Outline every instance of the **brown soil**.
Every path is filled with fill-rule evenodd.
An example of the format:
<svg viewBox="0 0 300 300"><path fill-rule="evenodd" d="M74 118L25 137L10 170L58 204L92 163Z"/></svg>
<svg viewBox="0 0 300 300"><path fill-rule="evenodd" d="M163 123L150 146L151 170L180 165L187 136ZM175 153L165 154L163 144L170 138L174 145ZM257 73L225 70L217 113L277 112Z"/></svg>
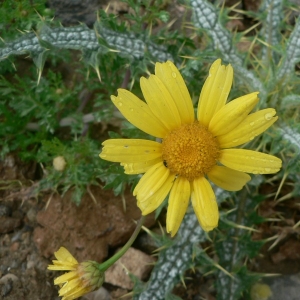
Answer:
<svg viewBox="0 0 300 300"><path fill-rule="evenodd" d="M136 205L136 200L129 191L125 193L126 211L124 211L122 198L114 196L113 192L104 190L99 186L91 187L90 193L94 196L96 204L88 193L84 196L80 205L76 206L71 200L71 190L63 198L57 194L44 193L35 198L31 197L35 183L29 186L21 188L4 185L2 187L7 189L2 192L0 206L0 294L3 299L56 299L57 291L53 284L53 278L59 274L47 270L47 266L53 258L53 253L58 250L60 246L64 246L80 261L91 259L101 262L107 258L109 254L128 240L135 228L134 220L138 220L141 215ZM25 165L14 165L4 168L2 161L1 177L7 179L6 183L24 180L19 178L20 172L17 168ZM154 219L151 215L146 219L145 226L150 226L154 224Z"/></svg>

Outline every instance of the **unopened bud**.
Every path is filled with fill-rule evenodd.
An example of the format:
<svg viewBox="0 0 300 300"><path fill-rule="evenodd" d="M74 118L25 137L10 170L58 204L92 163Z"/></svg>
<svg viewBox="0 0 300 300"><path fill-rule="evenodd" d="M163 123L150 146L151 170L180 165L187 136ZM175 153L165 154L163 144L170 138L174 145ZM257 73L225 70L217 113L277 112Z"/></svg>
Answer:
<svg viewBox="0 0 300 300"><path fill-rule="evenodd" d="M63 156L58 156L53 159L53 165L54 169L58 171L62 171L64 170L66 166L66 162Z"/></svg>
<svg viewBox="0 0 300 300"><path fill-rule="evenodd" d="M272 294L272 292L270 288L267 284L257 283L256 283L252 286L251 291L251 299L254 300L267 300Z"/></svg>
<svg viewBox="0 0 300 300"><path fill-rule="evenodd" d="M77 261L66 248L62 247L55 253L57 260L53 260L53 265L49 265L48 268L50 270L54 270L71 271L60 276L54 280L54 284L61 286L61 288L59 291L59 296L61 296L65 299L76 299L92 291L101 287L104 281L104 272L99 270L99 264L94 261L86 261L79 264Z"/></svg>
<svg viewBox="0 0 300 300"><path fill-rule="evenodd" d="M104 281L105 277L103 272L98 269L99 264L97 262L93 261L87 261L80 263L77 270L83 286L87 287L91 287L92 291L101 287Z"/></svg>

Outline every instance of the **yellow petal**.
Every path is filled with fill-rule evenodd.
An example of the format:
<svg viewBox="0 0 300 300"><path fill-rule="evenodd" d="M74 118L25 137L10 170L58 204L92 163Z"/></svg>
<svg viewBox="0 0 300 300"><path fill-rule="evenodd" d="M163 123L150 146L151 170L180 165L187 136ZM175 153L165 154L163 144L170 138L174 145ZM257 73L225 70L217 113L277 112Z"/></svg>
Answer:
<svg viewBox="0 0 300 300"><path fill-rule="evenodd" d="M243 187L251 178L248 174L241 172L222 166L217 166L216 164L207 175L210 180L215 184L225 190L232 191L237 191L242 189Z"/></svg>
<svg viewBox="0 0 300 300"><path fill-rule="evenodd" d="M58 277L54 280L54 284L57 285L62 284L71 280L79 276L77 271L73 271L66 273Z"/></svg>
<svg viewBox="0 0 300 300"><path fill-rule="evenodd" d="M178 177L175 181L171 190L168 203L166 226L167 232L171 234L172 238L176 234L179 228L188 207L190 197L191 193L190 188L190 183L186 178Z"/></svg>
<svg viewBox="0 0 300 300"><path fill-rule="evenodd" d="M179 71L175 65L170 61L165 62L167 63L155 63L155 75L161 80L168 90L175 103L181 118L181 124L189 124L193 122L195 117L194 116L194 110L192 101L189 92L185 83Z"/></svg>
<svg viewBox="0 0 300 300"><path fill-rule="evenodd" d="M142 215L146 215L152 212L158 208L165 199L170 191L171 188L175 179L175 175L170 174L169 176L161 187L150 197L145 200L143 199L137 202L137 206L141 209L142 213Z"/></svg>
<svg viewBox="0 0 300 300"><path fill-rule="evenodd" d="M192 203L195 213L200 224L204 231L210 231L214 229L214 228L218 226L219 214L218 208L216 200L215 195L210 184L204 177L196 178L192 183L192 196L191 194Z"/></svg>
<svg viewBox="0 0 300 300"><path fill-rule="evenodd" d="M143 77L140 80L140 85L145 99L148 105L152 112L164 125L169 130L179 127L181 125L181 121L179 113L174 101L172 97L167 89L162 82L158 77L154 75L149 75L151 76L147 79Z"/></svg>
<svg viewBox="0 0 300 300"><path fill-rule="evenodd" d="M259 100L257 96L259 92L255 92L238 98L230 102L220 109L213 117L209 124L209 131L213 133L215 137L220 135L225 134L238 126L242 122L255 106Z"/></svg>
<svg viewBox="0 0 300 300"><path fill-rule="evenodd" d="M104 146L99 156L103 159L114 162L130 163L131 162L144 162L155 159L161 157L162 144L154 141L149 140L135 139L111 139L103 142L102 145Z"/></svg>
<svg viewBox="0 0 300 300"><path fill-rule="evenodd" d="M122 163L121 164L124 168L124 173L127 174L133 175L134 174L140 174L144 173L149 170L152 166L158 163L162 160L161 157L155 159L142 162L124 163Z"/></svg>
<svg viewBox="0 0 300 300"><path fill-rule="evenodd" d="M256 174L270 174L275 173L279 171L282 165L282 161L278 158L274 156L259 152L250 150L238 149L225 149L220 151L220 157L219 161L224 165L230 168L243 172L251 173Z"/></svg>
<svg viewBox="0 0 300 300"><path fill-rule="evenodd" d="M76 299L92 291L92 287L81 287L72 292L68 293L67 297L65 299L63 298L62 300L67 300Z"/></svg>
<svg viewBox="0 0 300 300"><path fill-rule="evenodd" d="M161 163L156 164L153 166L144 174L135 188L132 195L136 196L137 200L140 201L145 201L150 197L155 194L160 187L165 183L168 178L170 174L170 173L169 169L164 166L163 162L159 162Z"/></svg>
<svg viewBox="0 0 300 300"><path fill-rule="evenodd" d="M221 60L217 59L212 65L209 71L209 75L205 82L200 95L199 99L197 115L198 121L202 124L208 127L209 123L216 112L224 106L226 102L231 88L233 76L233 70L231 65L225 66L221 64Z"/></svg>
<svg viewBox="0 0 300 300"><path fill-rule="evenodd" d="M143 101L142 101L132 93L124 89L118 89L118 97L112 96L111 95L111 99L114 104L128 121L141 130L151 135L156 137L163 138L168 132L167 128L163 124L152 112L147 104Z"/></svg>
<svg viewBox="0 0 300 300"><path fill-rule="evenodd" d="M252 114L248 116L234 129L224 135L218 136L217 139L221 148L230 148L238 146L243 144L253 139L260 134L268 129L279 117L275 116L276 112L272 107L267 109L261 110Z"/></svg>
<svg viewBox="0 0 300 300"><path fill-rule="evenodd" d="M81 285L81 280L78 278L71 280L65 283L59 291L59 296L67 296L77 290L81 288L80 283Z"/></svg>
<svg viewBox="0 0 300 300"><path fill-rule="evenodd" d="M54 253L54 254L57 259L63 263L65 262L73 264L78 264L78 262L77 261L67 249L63 247L60 247L58 251Z"/></svg>
<svg viewBox="0 0 300 300"><path fill-rule="evenodd" d="M47 269L52 270L70 271L76 270L77 266L77 264L70 263L64 262L60 262L53 260L54 265L48 265Z"/></svg>

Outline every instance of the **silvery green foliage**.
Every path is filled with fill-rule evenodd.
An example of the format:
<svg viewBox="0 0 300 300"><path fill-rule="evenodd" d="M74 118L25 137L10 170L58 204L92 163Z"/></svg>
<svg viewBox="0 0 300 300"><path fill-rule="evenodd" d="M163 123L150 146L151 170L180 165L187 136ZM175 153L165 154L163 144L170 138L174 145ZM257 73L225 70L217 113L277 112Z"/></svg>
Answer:
<svg viewBox="0 0 300 300"><path fill-rule="evenodd" d="M300 95L296 94L290 94L286 96L281 100L281 106L286 108L297 107L299 106L300 100Z"/></svg>
<svg viewBox="0 0 300 300"><path fill-rule="evenodd" d="M267 95L267 94L263 85L252 72L243 66L243 56L238 53L232 42L233 38L232 34L222 26L222 25L219 21L218 10L212 4L205 0L190 0L190 4L192 8L193 18L193 22L196 28L205 29L210 37L212 38L213 48L219 51L225 61L232 64L236 75L237 74L236 78L241 81L248 87L249 91L260 91L260 98L265 100Z"/></svg>
<svg viewBox="0 0 300 300"><path fill-rule="evenodd" d="M0 48L0 61L12 55L18 55L26 53L30 53L33 57L37 54L42 53L49 50L50 47L73 49L86 50L93 50L95 51L101 48L99 45L94 31L90 29L83 25L79 26L66 28L61 27L59 28L50 28L44 25L37 34L31 33L24 34L19 38L13 41L5 43L5 47Z"/></svg>
<svg viewBox="0 0 300 300"><path fill-rule="evenodd" d="M52 28L45 26L36 34L31 33L25 34L22 37L10 42L5 43L4 47L0 49L0 61L12 55L20 55L25 53L29 53L40 71L43 67L46 55L51 48L66 49L74 49L83 51L83 56L91 66L97 69L97 60L98 54L104 53L112 49L124 56L126 56L130 59L143 59L146 52L156 61L165 61L172 58L167 52L165 47L157 45L150 41L145 41L131 33L121 33L107 29L96 23L95 27L101 43L99 43L95 30L90 29L84 25L74 27L62 28Z"/></svg>
<svg viewBox="0 0 300 300"><path fill-rule="evenodd" d="M282 138L283 140L287 141L290 146L296 151L297 155L299 155L300 151L300 133L295 129L290 126L283 124L280 125L279 131L281 132Z"/></svg>
<svg viewBox="0 0 300 300"><path fill-rule="evenodd" d="M166 249L160 251L158 260L155 265L150 278L146 285L145 289L139 294L135 295L134 300L157 300L172 299L175 297L170 293L174 287L184 276L184 272L194 266L193 256L197 255L199 259L207 261L209 258L206 253L199 244L207 239L207 235L201 228L191 206L189 212L185 216L176 237ZM218 203L222 202L231 195L228 192L216 187L214 190ZM159 246L164 246L164 244L160 244Z"/></svg>
<svg viewBox="0 0 300 300"><path fill-rule="evenodd" d="M236 50L232 44L232 38L231 33L222 26L219 21L218 11L213 5L206 1L200 0L191 0L190 2L193 12L193 22L197 28L205 29L211 37L212 39L214 49L218 49L222 54L225 60L233 64L241 65L243 62L242 56L238 55Z"/></svg>
<svg viewBox="0 0 300 300"><path fill-rule="evenodd" d="M267 12L260 34L261 34L263 39L270 47L263 47L263 60L267 62L273 60L277 64L279 59L278 55L271 48L277 46L281 43L280 25L283 19L282 0L264 0L260 8L260 12Z"/></svg>
<svg viewBox="0 0 300 300"><path fill-rule="evenodd" d="M136 37L134 33L124 33L116 32L110 29L105 28L98 23L96 23L95 26L96 31L101 38L104 39L107 44L124 55L128 56L132 56L137 59L141 59L145 56L145 51L148 51L155 60L162 62L169 60L173 60L171 55L167 52L166 48L160 45L155 44L150 41L144 42L144 40Z"/></svg>
<svg viewBox="0 0 300 300"><path fill-rule="evenodd" d="M206 240L206 235L199 225L198 221L194 213L191 213L187 213L175 238L171 245L165 249L160 251L159 258L151 274L151 276L144 291L139 294L134 296L134 300L154 300L152 299L161 300L166 299L170 294L175 284L179 282L181 277L183 277L185 271L193 266L193 246Z"/></svg>
<svg viewBox="0 0 300 300"><path fill-rule="evenodd" d="M288 179L295 183L293 186L293 190L290 193L291 196L298 197L300 193L300 186L298 183L300 180L300 132L299 123L289 120L288 125L282 122L279 127L275 129L277 134L276 135L276 139L278 146L286 155L284 172L286 173ZM299 108L299 101L298 106Z"/></svg>
<svg viewBox="0 0 300 300"><path fill-rule="evenodd" d="M294 71L295 66L300 60L300 24L299 17L292 32L286 46L286 50L284 53L283 61L280 66L277 72L277 82L281 81L285 82Z"/></svg>
<svg viewBox="0 0 300 300"><path fill-rule="evenodd" d="M244 257L255 257L263 243L259 242L253 242L249 231L235 226L230 226L226 231L218 230L216 240L214 244L219 259L218 263L228 272L226 273L221 270L217 270L216 275L217 300L234 300L239 299L244 291L250 288L253 283L257 281L259 277L255 274L251 274L243 264ZM236 210L232 211L226 218L221 218L225 224L230 225L230 223L234 224L238 224L246 227L254 225L254 220L250 220L250 215L258 203L249 197L239 196L237 194L232 196L232 199L235 203ZM257 188L255 187L248 187L253 191ZM242 191L239 193L246 193Z"/></svg>

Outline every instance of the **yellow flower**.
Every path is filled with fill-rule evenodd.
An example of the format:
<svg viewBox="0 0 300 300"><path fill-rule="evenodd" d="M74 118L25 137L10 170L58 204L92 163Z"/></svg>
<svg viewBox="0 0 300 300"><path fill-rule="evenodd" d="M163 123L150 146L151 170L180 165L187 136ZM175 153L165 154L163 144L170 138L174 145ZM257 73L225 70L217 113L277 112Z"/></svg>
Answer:
<svg viewBox="0 0 300 300"><path fill-rule="evenodd" d="M88 261L80 263L74 258L66 248L62 247L54 254L57 260L53 260L53 265L49 265L48 268L50 270L67 271L71 271L60 276L54 280L54 284L61 286L61 288L59 291L59 296L62 296L62 300L68 300L75 299L83 295L92 291L97 288L101 287L104 281L104 273L100 271L97 263L92 261Z"/></svg>
<svg viewBox="0 0 300 300"><path fill-rule="evenodd" d="M126 174L136 174L145 173L140 180L133 192L137 199L137 203L143 215L147 215L159 207L169 193L166 227L173 237L176 233L186 212L190 198L199 223L205 231L210 231L218 225L219 214L216 199L212 188L207 178L218 186L226 190L235 191L240 190L252 178L246 173L261 174L277 173L281 167L281 160L273 156L255 151L233 148L249 141L266 130L277 120L276 111L270 108L249 114L258 102L258 92L251 93L226 103L232 85L233 71L231 65L225 67L218 58L212 65L200 95L196 119L190 95L182 77L175 65L169 61L165 63L155 63L155 75L151 75L148 79L141 77L140 84L146 103L127 90L119 89L117 97L111 96L112 101L128 121L146 133L162 140L162 142L149 140L135 139L112 139L104 142L100 158L114 162L120 162L124 168Z"/></svg>

